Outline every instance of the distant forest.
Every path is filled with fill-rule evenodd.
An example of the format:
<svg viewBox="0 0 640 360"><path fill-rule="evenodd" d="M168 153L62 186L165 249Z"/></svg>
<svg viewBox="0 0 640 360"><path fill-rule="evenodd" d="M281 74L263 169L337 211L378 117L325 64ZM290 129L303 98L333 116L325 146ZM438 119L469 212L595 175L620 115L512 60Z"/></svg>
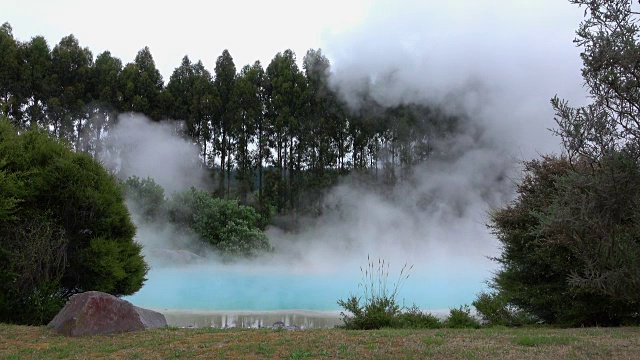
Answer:
<svg viewBox="0 0 640 360"><path fill-rule="evenodd" d="M319 214L323 192L344 176L351 175L383 188L409 178L415 165L424 161L432 155L435 143L460 126L460 118L448 115L440 109L421 104L405 104L389 108L375 102L367 92L374 82L363 83L359 110L350 109L329 84L330 63L320 50L308 50L299 69L293 50L277 53L265 69L259 61L238 69L227 49L218 57L213 72L206 69L201 61L193 62L186 55L176 68L166 84L156 66L148 46L139 51L134 61L126 64L106 50L95 57L88 48L83 48L73 35L66 36L52 48L43 36L36 36L27 42L16 41L9 22L0 27L0 112L21 129L36 126L46 130L53 136L65 139L73 149L97 156L106 150L104 140L118 120L117 114L131 112L144 114L154 121L175 122L175 131L199 146L201 165L210 172L210 187L214 195L254 206L264 214Z"/></svg>

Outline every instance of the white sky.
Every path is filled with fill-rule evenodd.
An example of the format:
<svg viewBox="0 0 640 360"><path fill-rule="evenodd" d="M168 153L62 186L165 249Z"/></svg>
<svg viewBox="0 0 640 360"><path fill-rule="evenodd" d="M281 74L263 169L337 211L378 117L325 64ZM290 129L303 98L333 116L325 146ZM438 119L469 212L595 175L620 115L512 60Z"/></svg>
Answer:
<svg viewBox="0 0 640 360"><path fill-rule="evenodd" d="M89 47L96 56L106 49L125 63L131 62L142 47L148 46L166 82L185 54L193 61L202 60L206 67L213 72L216 59L224 49L229 49L237 68L260 60L265 67L276 53L292 48L301 60L308 48L317 48L332 34L343 32L361 21L370 5L368 0L325 0L320 3L308 1L284 0L201 1L195 0L167 1L149 1L119 0L101 1L59 0L0 0L0 22L9 21L13 28L15 37L24 42L37 35L44 35L52 48L64 36L73 33L83 47Z"/></svg>
<svg viewBox="0 0 640 360"><path fill-rule="evenodd" d="M332 46L355 33L370 30L383 35L399 35L396 30L401 29L406 38L396 40L409 44L416 38L428 35L419 31L431 28L439 28L475 36L493 27L511 26L533 32L545 27L573 31L577 25L581 11L562 0L455 0L451 1L431 0L325 0L321 2L298 0L268 0L204 1L194 0L158 1L113 0L109 1L51 0L0 0L0 22L10 22L17 38L26 42L33 36L44 35L52 48L63 36L73 33L83 46L89 47L96 56L106 49L125 63L132 61L139 50L148 45L166 81L185 53L194 61L202 60L207 68L213 70L217 56L225 49L229 49L238 69L259 59L265 67L277 52L292 48L301 60L307 49L322 47L327 53L332 54ZM479 24L480 18L488 20ZM378 27L371 29L373 23Z"/></svg>

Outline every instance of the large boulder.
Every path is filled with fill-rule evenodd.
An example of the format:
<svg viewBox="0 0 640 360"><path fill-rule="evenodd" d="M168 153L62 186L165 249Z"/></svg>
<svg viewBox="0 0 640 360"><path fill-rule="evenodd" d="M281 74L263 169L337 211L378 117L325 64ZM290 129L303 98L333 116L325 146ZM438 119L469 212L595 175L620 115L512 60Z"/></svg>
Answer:
<svg viewBox="0 0 640 360"><path fill-rule="evenodd" d="M72 296L63 308L48 325L58 333L70 336L78 336L98 334L105 334L141 330L148 328L154 328L163 327L167 325L164 315L155 311L137 307L126 301L106 293L95 291L90 291Z"/></svg>

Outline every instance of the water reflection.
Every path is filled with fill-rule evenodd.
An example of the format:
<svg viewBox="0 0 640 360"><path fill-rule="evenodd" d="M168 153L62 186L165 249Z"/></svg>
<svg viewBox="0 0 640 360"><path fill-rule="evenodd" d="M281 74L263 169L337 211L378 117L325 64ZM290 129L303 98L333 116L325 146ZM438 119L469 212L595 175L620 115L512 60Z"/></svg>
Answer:
<svg viewBox="0 0 640 360"><path fill-rule="evenodd" d="M229 311L222 312L214 311L205 312L201 311L177 310L159 310L165 315L168 325L180 327L190 327L201 328L205 327L220 328L261 328L270 327L277 322L282 322L286 326L296 326L301 329L320 328L332 328L342 323L338 312L329 312L298 310L282 311L267 311L259 312Z"/></svg>

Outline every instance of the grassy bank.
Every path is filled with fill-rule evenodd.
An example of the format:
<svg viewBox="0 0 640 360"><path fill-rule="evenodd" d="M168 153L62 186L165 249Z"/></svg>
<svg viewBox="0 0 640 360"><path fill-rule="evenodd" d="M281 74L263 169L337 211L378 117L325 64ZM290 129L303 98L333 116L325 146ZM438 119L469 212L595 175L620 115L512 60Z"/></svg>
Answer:
<svg viewBox="0 0 640 360"><path fill-rule="evenodd" d="M574 329L532 328L513 329L497 328L474 330L381 330L377 331L309 330L291 332L262 329L183 329L169 328L106 336L96 336L77 338L69 338L55 334L45 327L31 327L0 324L0 359L79 359L100 358L123 359L189 359L206 358L251 359L272 358L295 359L329 358L362 359L419 359L423 358L448 359L483 359L487 358L512 359L640 359L640 328L596 328Z"/></svg>

